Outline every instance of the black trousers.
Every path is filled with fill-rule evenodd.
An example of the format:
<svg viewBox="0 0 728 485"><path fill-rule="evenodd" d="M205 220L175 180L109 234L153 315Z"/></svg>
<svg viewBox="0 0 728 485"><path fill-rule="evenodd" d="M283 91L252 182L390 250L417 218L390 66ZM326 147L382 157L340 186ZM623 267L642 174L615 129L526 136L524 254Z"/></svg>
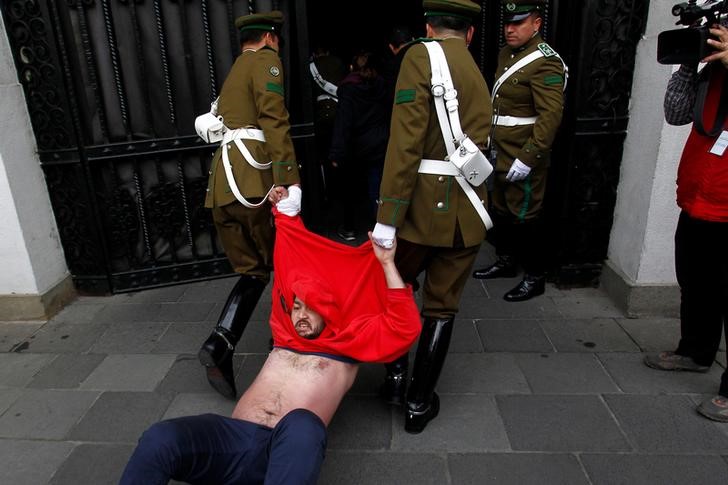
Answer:
<svg viewBox="0 0 728 485"><path fill-rule="evenodd" d="M728 334L728 222L711 222L693 218L683 211L680 215L675 236L675 263L677 279L681 292L681 338L676 354L692 357L695 362L701 365L711 365L716 356L724 329ZM719 393L728 398L728 370L722 375Z"/></svg>

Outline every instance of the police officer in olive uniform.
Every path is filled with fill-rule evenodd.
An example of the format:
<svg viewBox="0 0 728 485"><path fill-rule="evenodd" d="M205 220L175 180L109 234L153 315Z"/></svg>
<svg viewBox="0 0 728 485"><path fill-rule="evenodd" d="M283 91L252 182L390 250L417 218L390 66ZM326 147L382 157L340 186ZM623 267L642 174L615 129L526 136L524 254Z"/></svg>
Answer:
<svg viewBox="0 0 728 485"><path fill-rule="evenodd" d="M278 51L283 15L279 11L243 16L234 21L239 30L242 49L223 85L218 104L218 111L227 129L222 144L213 156L205 205L211 209L215 227L233 269L241 275L226 302L216 327L198 352L199 360L206 367L208 379L215 389L228 398L235 399L236 393L232 361L234 349L268 281L272 267L274 235L269 201L275 202L283 195L289 194L289 200L300 210L299 172L290 132L289 116L284 101L282 66ZM228 161L230 170L225 170Z"/></svg>
<svg viewBox="0 0 728 485"><path fill-rule="evenodd" d="M558 55L542 38L539 33L545 0L502 0L504 10L506 46L500 51L493 93L493 131L491 135L492 148L497 160L494 176L494 189L492 193L494 229L493 234L498 260L492 265L474 272L473 277L480 279L516 276L518 262L524 267L524 276L517 286L503 295L506 301L523 301L544 293L546 264L545 228L541 216L552 142L561 123L566 79L566 66Z"/></svg>
<svg viewBox="0 0 728 485"><path fill-rule="evenodd" d="M455 317L463 290L486 232L484 222L454 176L419 173L422 159L435 160L449 166L446 148L437 114L431 86L432 69L425 42L437 42L442 47L457 94L462 131L483 150L486 145L491 123L491 101L488 87L468 48L474 32L472 21L482 9L477 3L467 0L424 0L427 39L410 45L403 58L397 82L389 143L386 156L376 225L373 232L374 242L386 247L397 236L396 264L405 280L413 284L420 273L425 272L422 313L424 322L407 395L405 431L418 434L439 412L439 399L434 389L447 354ZM388 372L382 391L388 402L399 403L406 387L407 355L387 366ZM488 195L484 184L473 188L481 211Z"/></svg>

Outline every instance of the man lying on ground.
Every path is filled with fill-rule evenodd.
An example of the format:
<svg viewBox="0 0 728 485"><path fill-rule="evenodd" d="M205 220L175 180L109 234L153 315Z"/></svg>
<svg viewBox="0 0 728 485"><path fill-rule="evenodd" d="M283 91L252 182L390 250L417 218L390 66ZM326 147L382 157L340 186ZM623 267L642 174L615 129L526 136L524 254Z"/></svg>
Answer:
<svg viewBox="0 0 728 485"><path fill-rule="evenodd" d="M274 211L276 215L275 271L271 325L275 345L256 378L240 399L231 418L210 414L165 420L153 425L142 435L121 479L122 484L166 484L171 479L193 483L280 484L315 484L327 449L326 429L343 397L353 384L361 361L385 362L407 351L419 334L421 325L411 288L405 285L394 264L395 247L387 250L369 242L357 248L346 246L308 232L298 217L293 218Z"/></svg>

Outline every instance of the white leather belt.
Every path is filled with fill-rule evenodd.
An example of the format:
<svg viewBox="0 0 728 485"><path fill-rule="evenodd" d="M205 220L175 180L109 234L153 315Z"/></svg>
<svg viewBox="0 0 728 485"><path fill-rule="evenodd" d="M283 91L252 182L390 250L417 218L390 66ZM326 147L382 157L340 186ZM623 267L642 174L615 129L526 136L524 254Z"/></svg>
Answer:
<svg viewBox="0 0 728 485"><path fill-rule="evenodd" d="M495 124L498 126L504 126L509 127L527 125L531 125L535 123L537 119L537 116L529 117L500 116L499 116L495 116Z"/></svg>
<svg viewBox="0 0 728 485"><path fill-rule="evenodd" d="M321 101L327 100L331 100L335 102L338 102L338 98L337 97L326 94L322 94L322 95L317 96L316 101L320 102Z"/></svg>
<svg viewBox="0 0 728 485"><path fill-rule="evenodd" d="M418 172L424 174L453 176L460 186L481 219L486 229L489 230L493 227L493 223L482 202L473 188L465 179L457 168L450 161L427 159L423 159L420 164Z"/></svg>
<svg viewBox="0 0 728 485"><path fill-rule="evenodd" d="M254 140L262 142L266 141L263 131L259 129L253 128L240 128L232 130L229 129L225 131L221 144L226 144L239 139L247 139Z"/></svg>
<svg viewBox="0 0 728 485"><path fill-rule="evenodd" d="M228 184L233 194L238 201L246 207L251 208L256 208L262 206L267 200L268 196L276 185L272 185L265 197L257 204L250 203L242 194L239 190L233 174L228 152L232 147L230 143L234 144L243 156L247 163L259 170L265 170L270 168L272 162L261 164L256 161L242 140L253 140L265 142L265 137L262 130L253 128L241 128L233 130L227 130L224 134L221 144L223 166Z"/></svg>

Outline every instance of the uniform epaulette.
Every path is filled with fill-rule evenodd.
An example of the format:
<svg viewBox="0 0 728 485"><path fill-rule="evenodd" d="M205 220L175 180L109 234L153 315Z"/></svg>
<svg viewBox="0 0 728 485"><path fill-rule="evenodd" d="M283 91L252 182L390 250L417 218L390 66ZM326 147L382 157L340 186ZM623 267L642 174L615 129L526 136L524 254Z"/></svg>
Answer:
<svg viewBox="0 0 728 485"><path fill-rule="evenodd" d="M551 48L547 43L543 42L543 43L538 43L537 48L543 53L544 57L550 57L555 56L557 55L556 51Z"/></svg>

